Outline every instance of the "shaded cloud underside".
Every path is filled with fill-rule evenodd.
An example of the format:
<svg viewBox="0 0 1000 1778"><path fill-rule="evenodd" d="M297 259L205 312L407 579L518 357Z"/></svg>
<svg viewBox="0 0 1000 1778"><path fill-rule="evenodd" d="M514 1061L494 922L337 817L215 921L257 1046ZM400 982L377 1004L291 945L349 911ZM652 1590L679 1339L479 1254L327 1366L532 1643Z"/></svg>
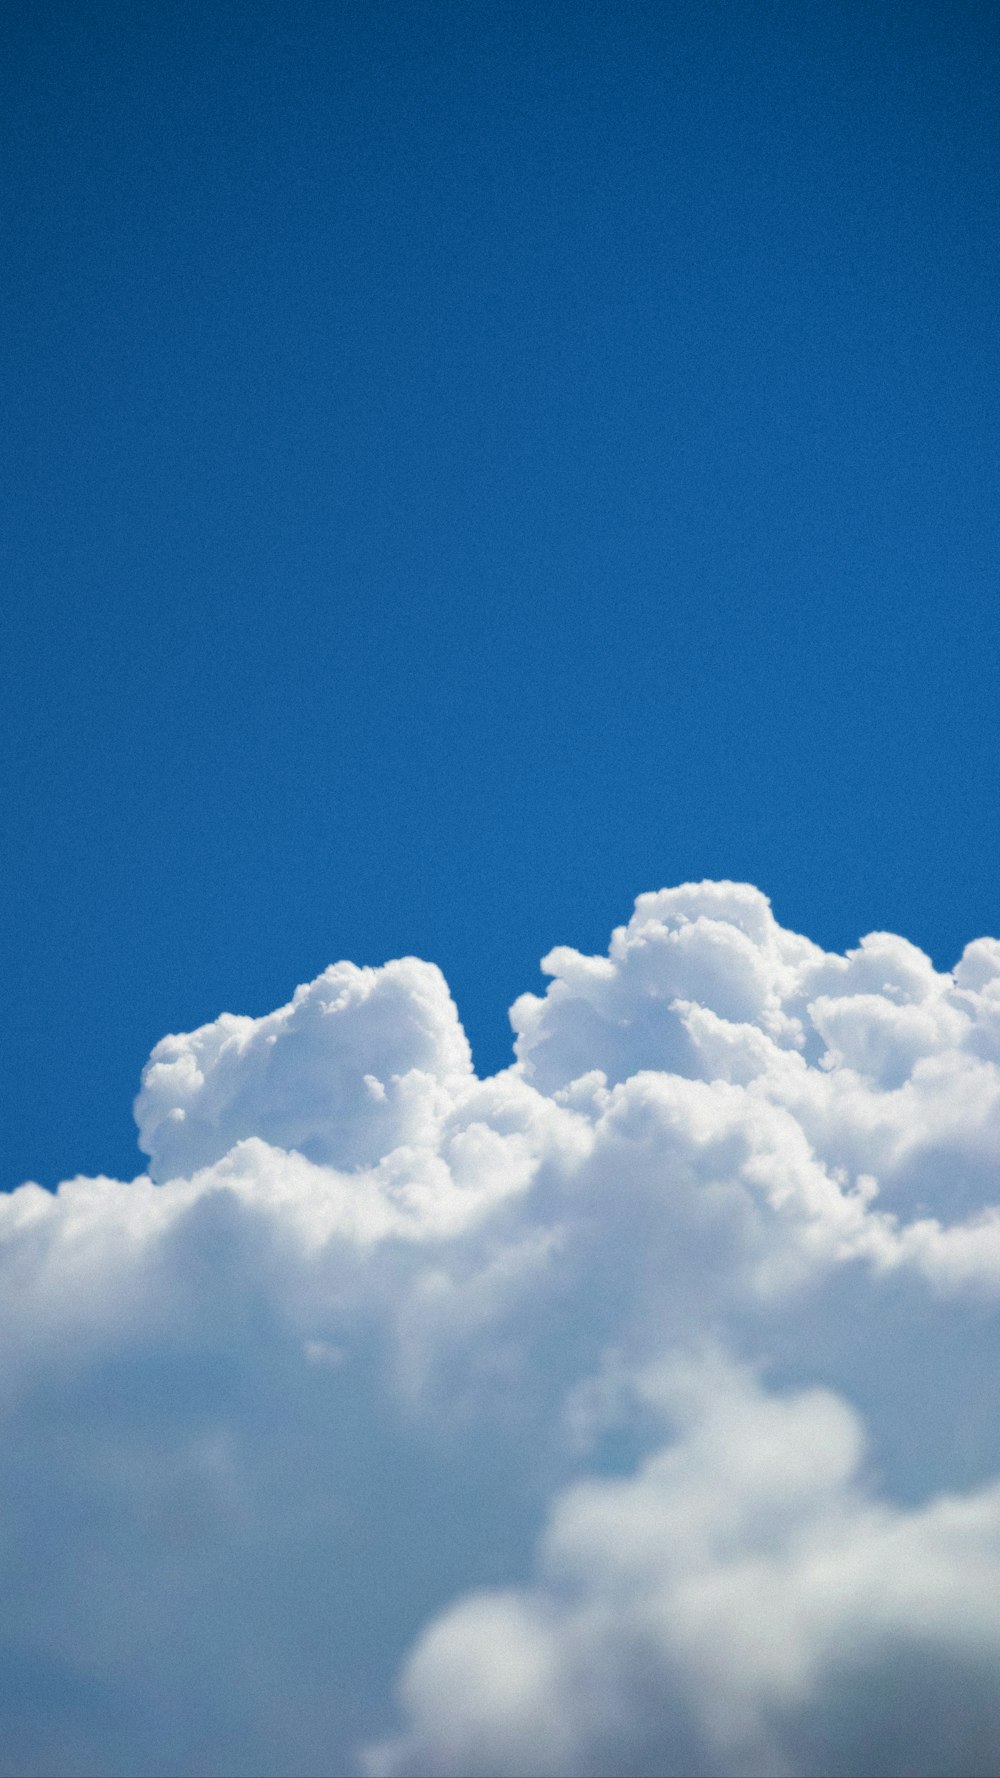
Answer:
<svg viewBox="0 0 1000 1778"><path fill-rule="evenodd" d="M708 883L643 896L602 959L554 950L547 994L515 1003L516 1064L479 1081L443 976L415 958L372 969L337 964L264 1020L230 1017L156 1046L135 1109L149 1174L129 1183L76 1179L51 1195L30 1184L0 1200L0 1394L7 1428L0 1463L0 1658L6 1718L0 1758L8 1772L977 1773L1000 1771L1000 1440L992 1407L1000 1304L1000 943L982 938L943 976L905 939L877 933L840 958L777 926L765 897L747 885Z"/></svg>

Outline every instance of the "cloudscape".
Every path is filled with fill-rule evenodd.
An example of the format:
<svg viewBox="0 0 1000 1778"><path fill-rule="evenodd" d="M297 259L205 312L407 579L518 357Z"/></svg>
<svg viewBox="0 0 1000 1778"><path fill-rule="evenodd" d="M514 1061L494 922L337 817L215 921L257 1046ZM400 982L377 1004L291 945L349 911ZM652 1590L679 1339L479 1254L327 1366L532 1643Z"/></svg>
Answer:
<svg viewBox="0 0 1000 1778"><path fill-rule="evenodd" d="M409 957L372 969L338 962L261 1019L229 1014L154 1047L134 1108L148 1171L132 1181L77 1176L50 1193L30 1183L0 1198L3 1771L11 1773L608 1774L984 1774L998 1770L1000 1728L1000 1434L989 1385L1000 1353L1000 941L978 937L945 974L906 938L876 931L840 955L778 925L765 894L748 884L708 881L641 895L603 956L559 946L544 959L548 990L514 1002L512 1065L479 1079L448 983L434 964Z"/></svg>
<svg viewBox="0 0 1000 1778"><path fill-rule="evenodd" d="M1000 1778L1000 772L997 552L1000 8L919 0L502 0L7 1L0 14L0 184L4 191L4 623L0 662L0 1424L0 1778Z"/></svg>

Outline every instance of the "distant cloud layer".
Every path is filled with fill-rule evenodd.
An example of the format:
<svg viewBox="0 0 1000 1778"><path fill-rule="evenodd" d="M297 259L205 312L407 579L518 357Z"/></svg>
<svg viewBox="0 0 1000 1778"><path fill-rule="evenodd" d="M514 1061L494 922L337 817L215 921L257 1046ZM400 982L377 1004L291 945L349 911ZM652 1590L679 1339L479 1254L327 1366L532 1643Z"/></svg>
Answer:
<svg viewBox="0 0 1000 1778"><path fill-rule="evenodd" d="M229 1017L156 1046L135 1107L149 1177L69 1181L55 1196L29 1184L0 1200L0 1668L2 1769L11 1773L871 1774L1000 1772L1000 1207L1000 942L980 938L945 976L905 939L878 932L841 958L776 925L766 898L748 885L706 883L642 896L604 958L559 948L545 960L549 991L515 1003L516 1064L480 1081L446 983L435 966L409 958L372 970L338 963L266 1019Z"/></svg>

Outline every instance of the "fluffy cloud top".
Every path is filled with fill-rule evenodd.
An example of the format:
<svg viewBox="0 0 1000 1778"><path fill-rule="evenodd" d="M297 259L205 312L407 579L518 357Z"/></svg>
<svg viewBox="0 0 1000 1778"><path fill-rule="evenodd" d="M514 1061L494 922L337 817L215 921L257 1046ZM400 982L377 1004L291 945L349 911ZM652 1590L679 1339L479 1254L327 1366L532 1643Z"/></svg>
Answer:
<svg viewBox="0 0 1000 1778"><path fill-rule="evenodd" d="M439 1112L468 1082L473 1072L469 1047L443 977L435 967L411 958L367 970L342 962L298 990L290 1004L259 1020L228 1015L188 1035L165 1037L152 1053L135 1108L141 1150L150 1157L150 1177L159 1181L189 1174L222 1158L239 1141L257 1135L320 1163L345 1169L371 1164L405 1142L433 1139Z"/></svg>
<svg viewBox="0 0 1000 1778"><path fill-rule="evenodd" d="M1000 1772L1000 1435L992 1407L1000 1297L1000 943L978 939L948 975L903 939L878 932L840 958L777 926L765 897L748 885L705 883L644 895L601 959L560 947L545 960L549 990L514 1004L515 1064L480 1081L443 977L414 958L367 970L339 963L264 1020L229 1017L156 1046L135 1107L150 1174L129 1182L76 1179L51 1195L30 1184L0 1200L0 1405L2 1768L11 1772L869 1773Z"/></svg>

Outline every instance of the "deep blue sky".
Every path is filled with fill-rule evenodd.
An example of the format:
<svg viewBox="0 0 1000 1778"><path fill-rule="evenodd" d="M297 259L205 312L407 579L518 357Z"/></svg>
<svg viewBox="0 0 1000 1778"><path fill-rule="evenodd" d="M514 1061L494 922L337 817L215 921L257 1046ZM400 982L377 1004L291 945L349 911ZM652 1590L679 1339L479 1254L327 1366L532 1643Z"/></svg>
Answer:
<svg viewBox="0 0 1000 1778"><path fill-rule="evenodd" d="M601 949L637 891L703 874L749 877L771 894L780 919L837 948L875 926L901 930L948 965L969 937L1000 927L997 886L1000 13L993 4L451 3L9 4L2 25L7 626L4 633L3 1184L139 1166L129 1106L147 1050L160 1035L231 1010L262 1013L336 957L371 963L412 950L443 965L484 1071L508 1059L506 1008L554 941Z"/></svg>

